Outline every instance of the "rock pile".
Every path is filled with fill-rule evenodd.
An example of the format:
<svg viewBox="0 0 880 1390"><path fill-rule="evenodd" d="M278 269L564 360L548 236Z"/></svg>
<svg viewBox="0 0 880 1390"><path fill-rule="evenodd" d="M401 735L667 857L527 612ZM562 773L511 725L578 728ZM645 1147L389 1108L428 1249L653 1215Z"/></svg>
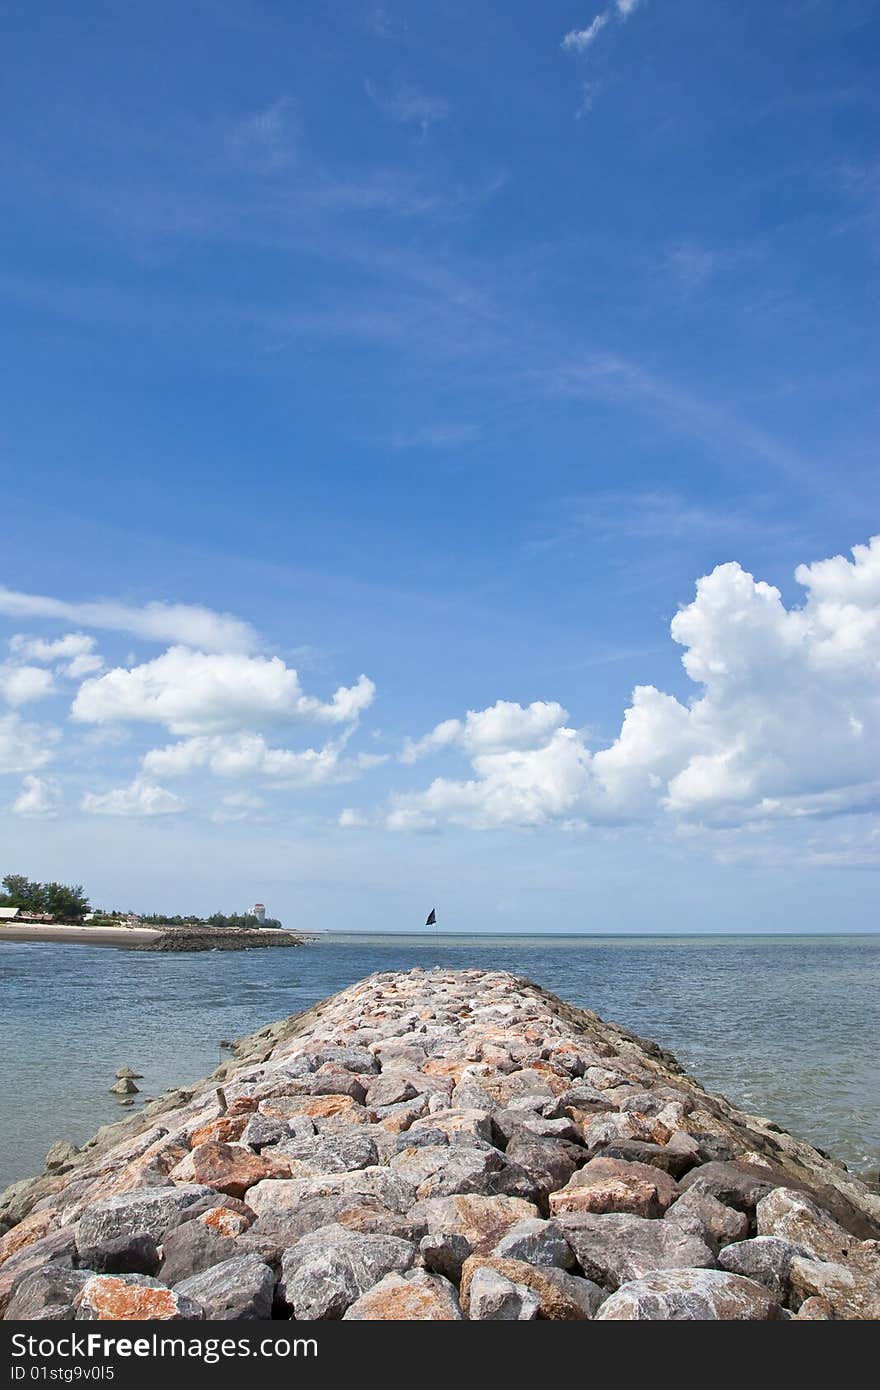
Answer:
<svg viewBox="0 0 880 1390"><path fill-rule="evenodd" d="M866 1319L880 1317L880 1196L807 1144L705 1092L664 1050L503 971L416 971L372 976L297 1017L280 1022L235 1045L233 1057L193 1091L171 1092L77 1150L54 1151L47 1173L0 1196L0 1220L12 1226L0 1239L0 1307L7 1319L285 1319L412 1320Z"/></svg>

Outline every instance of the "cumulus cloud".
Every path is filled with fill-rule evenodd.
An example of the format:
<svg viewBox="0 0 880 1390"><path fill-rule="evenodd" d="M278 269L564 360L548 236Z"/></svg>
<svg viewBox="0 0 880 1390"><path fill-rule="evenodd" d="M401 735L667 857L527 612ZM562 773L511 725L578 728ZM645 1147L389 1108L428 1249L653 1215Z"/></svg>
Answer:
<svg viewBox="0 0 880 1390"><path fill-rule="evenodd" d="M500 700L493 706L481 711L467 711L464 720L450 719L442 722L418 741L407 740L400 761L411 763L440 749L456 745L473 754L518 748L527 749L544 744L548 735L564 723L568 716L567 712L560 704L553 702L535 702L525 708L514 702Z"/></svg>
<svg viewBox="0 0 880 1390"><path fill-rule="evenodd" d="M8 663L0 664L0 694L8 704L16 707L32 701L43 698L54 692L54 682L52 673L41 667Z"/></svg>
<svg viewBox="0 0 880 1390"><path fill-rule="evenodd" d="M96 642L94 638L82 632L70 632L55 640L30 637L24 634L16 634L10 640L9 647L20 659L55 665L58 672L74 679L94 674L102 668L103 661L96 651Z"/></svg>
<svg viewBox="0 0 880 1390"><path fill-rule="evenodd" d="M204 606L154 602L138 607L107 600L91 602L68 602L51 597L29 594L0 587L0 613L16 619L47 618L94 628L127 633L153 642L183 644L209 652L249 652L259 645L257 635L249 624L229 614L218 613Z"/></svg>
<svg viewBox="0 0 880 1390"><path fill-rule="evenodd" d="M24 818L41 819L50 819L57 816L61 798L60 787L54 779L42 779L33 775L28 775L23 778L22 791L13 803L11 808L14 813Z"/></svg>
<svg viewBox="0 0 880 1390"><path fill-rule="evenodd" d="M503 704L444 723L406 750L409 758L457 745L470 755L474 776L466 780L435 779L426 790L396 796L387 821L393 829L449 821L481 828L571 821L598 822L685 818L716 826L833 815L880 808L880 536L851 554L799 567L795 577L807 592L804 605L787 609L777 588L754 578L735 563L722 564L697 582L695 599L673 618L670 635L684 648L683 667L698 689L686 704L648 684L636 688L616 739L609 747L592 750L582 732L563 724L561 707L547 704L547 729L530 744L499 739L490 749L466 738L469 720L476 729L490 715L492 727L528 728L529 710Z"/></svg>
<svg viewBox="0 0 880 1390"><path fill-rule="evenodd" d="M278 658L260 658L231 653L211 654L176 646L151 661L130 669L119 667L82 684L73 703L72 717L79 722L98 723L129 721L163 724L174 734L195 735L304 721L331 723L353 722L371 703L375 693L375 684L362 674L354 686L338 688L328 703L303 693L297 671Z"/></svg>
<svg viewBox="0 0 880 1390"><path fill-rule="evenodd" d="M48 763L53 756L54 747L60 736L58 729L24 722L18 714L0 715L0 774L11 774L30 773Z"/></svg>
<svg viewBox="0 0 880 1390"><path fill-rule="evenodd" d="M183 799L157 784L142 778L137 778L128 786L114 789L106 793L86 793L82 801L82 809L90 814L120 817L148 817L179 813L184 810L186 804Z"/></svg>
<svg viewBox="0 0 880 1390"><path fill-rule="evenodd" d="M321 748L297 751L269 746L262 734L246 733L199 736L146 753L142 763L146 775L166 777L182 777L203 769L219 777L244 777L260 779L280 785L314 785L352 780L367 768L385 760L381 756L363 754L353 757L343 757L347 736L328 743Z"/></svg>

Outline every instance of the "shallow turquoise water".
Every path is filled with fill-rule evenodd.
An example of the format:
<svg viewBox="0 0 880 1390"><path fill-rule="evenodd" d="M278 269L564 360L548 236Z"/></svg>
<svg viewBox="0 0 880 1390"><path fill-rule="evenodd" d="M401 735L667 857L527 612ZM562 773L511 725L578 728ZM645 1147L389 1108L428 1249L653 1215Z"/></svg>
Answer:
<svg viewBox="0 0 880 1390"><path fill-rule="evenodd" d="M125 1063L144 1073L142 1097L207 1074L224 1056L217 1044L300 1010L373 971L436 965L498 967L528 976L563 996L670 1048L703 1083L819 1145L856 1169L880 1164L880 1077L876 1063L880 1027L880 936L774 937L613 937L437 936L429 932L416 936L327 936L301 949L179 955L139 953L105 947L0 942L0 1001L4 1034L0 1054L0 1186L41 1169L46 1149L59 1136L81 1143L100 1125L123 1115L108 1092L117 1067Z"/></svg>

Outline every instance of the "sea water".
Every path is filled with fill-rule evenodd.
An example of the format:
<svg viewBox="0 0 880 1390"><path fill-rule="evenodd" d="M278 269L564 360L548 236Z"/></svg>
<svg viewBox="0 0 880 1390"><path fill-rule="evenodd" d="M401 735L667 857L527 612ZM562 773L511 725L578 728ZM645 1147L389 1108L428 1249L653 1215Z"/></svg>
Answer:
<svg viewBox="0 0 880 1390"><path fill-rule="evenodd" d="M326 936L300 948L183 954L149 953L86 945L0 942L0 1186L41 1170L47 1148L59 1137L81 1144L101 1125L128 1114L109 1093L117 1067L125 1064L144 1074L138 1101L208 1074L226 1055L219 1043L306 1008L373 971L435 966L501 968L527 976L571 1001L669 1048L703 1084L751 1112L770 1118L857 1169L875 1169L880 1161L878 1040L880 1036L880 936L697 936L683 937L439 936L430 929L416 936Z"/></svg>

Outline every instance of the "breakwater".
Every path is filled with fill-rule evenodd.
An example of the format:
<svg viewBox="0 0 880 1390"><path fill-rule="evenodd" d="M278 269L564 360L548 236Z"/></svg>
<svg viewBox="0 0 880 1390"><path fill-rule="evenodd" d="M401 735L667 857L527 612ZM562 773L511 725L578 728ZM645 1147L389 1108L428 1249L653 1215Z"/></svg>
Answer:
<svg viewBox="0 0 880 1390"><path fill-rule="evenodd" d="M273 1024L236 1044L232 1058L199 1086L167 1094L76 1151L57 1149L44 1175L10 1189L0 1199L0 1302L7 1318L269 1318L423 1319L862 1318L878 1316L880 1196L808 1144L706 1092L662 1049L503 971L433 971L374 975L299 1016Z"/></svg>

